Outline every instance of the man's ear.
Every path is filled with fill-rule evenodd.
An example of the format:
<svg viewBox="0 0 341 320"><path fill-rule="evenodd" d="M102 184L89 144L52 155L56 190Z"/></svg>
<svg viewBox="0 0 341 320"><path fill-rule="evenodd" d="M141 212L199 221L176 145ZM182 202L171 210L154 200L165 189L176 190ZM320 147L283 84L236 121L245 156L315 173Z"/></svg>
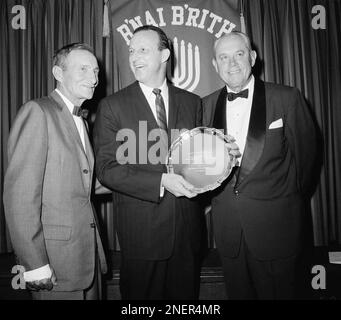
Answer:
<svg viewBox="0 0 341 320"><path fill-rule="evenodd" d="M217 73L218 73L218 68L217 63L215 58L213 58L212 61L212 63Z"/></svg>
<svg viewBox="0 0 341 320"><path fill-rule="evenodd" d="M167 62L170 56L170 50L168 49L163 49L162 52L162 62Z"/></svg>
<svg viewBox="0 0 341 320"><path fill-rule="evenodd" d="M54 77L58 82L62 82L63 78L63 74L62 73L63 71L61 67L55 65L52 69L52 73Z"/></svg>
<svg viewBox="0 0 341 320"><path fill-rule="evenodd" d="M255 52L253 49L250 53L251 62L251 66L253 67L255 63L257 56L256 50Z"/></svg>

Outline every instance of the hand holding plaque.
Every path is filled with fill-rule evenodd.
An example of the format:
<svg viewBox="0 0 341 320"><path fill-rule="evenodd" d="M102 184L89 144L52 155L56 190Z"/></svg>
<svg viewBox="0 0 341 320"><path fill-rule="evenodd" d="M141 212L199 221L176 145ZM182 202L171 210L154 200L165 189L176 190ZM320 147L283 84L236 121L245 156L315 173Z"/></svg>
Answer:
<svg viewBox="0 0 341 320"><path fill-rule="evenodd" d="M176 197L180 197L184 196L188 198L192 198L196 196L198 194L195 192L193 192L194 187L180 175L172 173L166 173L168 174L163 174L162 177L161 183L164 188L165 188Z"/></svg>
<svg viewBox="0 0 341 320"><path fill-rule="evenodd" d="M169 150L166 162L168 173L174 173L182 176L187 181L194 186L193 192L202 193L217 188L230 174L239 154L238 148L230 136L226 136L219 130L213 128L201 127L182 132L178 138L173 142Z"/></svg>

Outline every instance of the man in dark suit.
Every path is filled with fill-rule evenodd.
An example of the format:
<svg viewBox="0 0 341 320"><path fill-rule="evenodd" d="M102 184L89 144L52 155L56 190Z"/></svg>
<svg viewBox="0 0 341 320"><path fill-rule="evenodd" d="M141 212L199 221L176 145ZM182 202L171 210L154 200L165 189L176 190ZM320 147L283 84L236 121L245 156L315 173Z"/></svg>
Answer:
<svg viewBox="0 0 341 320"><path fill-rule="evenodd" d="M85 44L78 43L63 47L56 54L54 58L53 74L57 82L57 88L49 96L30 101L21 107L12 126L8 143L8 165L4 186L4 202L6 219L15 253L20 263L26 270L24 277L27 287L32 290L33 299L100 299L100 269L106 273L106 264L102 244L99 236L94 209L90 200L93 183L94 158L86 127L81 116L83 110L79 108L85 100L91 99L98 82L98 64L91 48ZM106 190L97 184L98 193Z"/></svg>
<svg viewBox="0 0 341 320"><path fill-rule="evenodd" d="M96 171L102 184L113 190L113 198L117 222L118 237L121 250L120 288L123 299L194 299L198 297L199 267L198 260L202 239L203 213L191 190L193 186L177 174L168 174L164 162L171 139L172 129L191 129L201 124L202 118L201 102L198 96L175 87L166 81L166 68L170 53L168 38L161 29L153 26L144 26L135 30L129 46L129 57L131 69L137 81L129 86L102 100L96 116L94 131L94 138L96 161Z"/></svg>
<svg viewBox="0 0 341 320"><path fill-rule="evenodd" d="M303 97L297 89L263 82L255 79L251 72L256 60L256 52L251 49L250 40L244 33L232 32L217 40L214 46L215 56L213 61L214 67L226 86L203 99L203 123L207 126L227 130L230 135L234 137L242 155L239 161L240 165L234 168L233 175L213 194L212 209L215 236L218 250L222 259L226 285L228 296L232 299L271 299L292 298L294 293L295 269L302 246L302 229L304 225L304 196L309 182L316 151L314 125Z"/></svg>

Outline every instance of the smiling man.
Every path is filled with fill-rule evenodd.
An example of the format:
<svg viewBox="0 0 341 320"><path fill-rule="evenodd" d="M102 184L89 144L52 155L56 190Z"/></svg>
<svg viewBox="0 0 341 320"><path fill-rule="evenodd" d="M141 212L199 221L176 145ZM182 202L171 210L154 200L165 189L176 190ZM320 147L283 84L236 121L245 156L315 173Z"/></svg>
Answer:
<svg viewBox="0 0 341 320"><path fill-rule="evenodd" d="M225 85L222 89L215 92L203 99L203 125L224 130L234 137L241 153L240 165L234 168L233 173L221 187L214 191L212 202L212 211L216 244L222 259L227 293L230 299L293 299L295 289L296 269L303 246L303 231L305 224L305 197L312 173L316 150L315 128L304 99L297 89L285 86L263 82L254 78L252 70L256 60L256 52L252 50L249 38L244 33L232 32L215 41L213 65Z"/></svg>
<svg viewBox="0 0 341 320"><path fill-rule="evenodd" d="M96 169L100 182L113 191L117 227L122 259L120 274L120 286L122 299L194 299L198 297L199 274L198 254L201 246L204 217L203 212L194 198L196 194L191 191L192 186L180 176L175 174L168 174L164 162L155 163L150 157L146 163L120 163L118 149L123 142L116 138L121 130L128 129L135 133L135 141L141 143L128 151L137 153L130 158L140 160L140 152L146 145L148 150L156 143L145 138L151 132L160 131L166 135L166 143L161 145L167 152L171 129L191 129L201 124L201 102L198 96L175 87L166 80L166 67L171 53L167 37L161 29L153 26L144 26L135 30L129 46L129 57L131 69L137 81L129 86L102 100L96 118L94 134L96 161ZM147 134L138 130L141 122L147 123Z"/></svg>
<svg viewBox="0 0 341 320"><path fill-rule="evenodd" d="M82 117L85 111L80 108L84 100L91 99L98 82L98 64L91 48L85 44L78 43L66 46L57 51L54 58L52 71L58 86L49 96L30 101L21 107L12 126L8 143L8 167L5 178L4 193L5 214L14 250L20 264L25 267L24 277L27 288L31 290L34 299L100 299L100 270L106 272L106 264L103 250L97 227L95 214L90 198L92 190L94 158L86 127Z"/></svg>

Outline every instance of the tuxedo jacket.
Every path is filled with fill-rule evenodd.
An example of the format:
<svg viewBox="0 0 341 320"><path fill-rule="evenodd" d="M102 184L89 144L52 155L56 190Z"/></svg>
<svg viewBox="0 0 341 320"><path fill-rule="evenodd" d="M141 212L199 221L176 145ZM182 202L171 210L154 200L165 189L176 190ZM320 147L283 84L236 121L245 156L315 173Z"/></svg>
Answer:
<svg viewBox="0 0 341 320"><path fill-rule="evenodd" d="M230 177L213 193L212 208L215 235L217 246L223 256L238 256L242 232L251 253L260 260L268 260L288 257L297 253L302 245L302 228L304 223L304 192L309 184L316 151L316 138L314 125L303 97L297 89L290 87L266 83L256 79L246 143L243 157L239 169L234 169ZM226 86L203 99L203 122L204 126L226 129Z"/></svg>
<svg viewBox="0 0 341 320"><path fill-rule="evenodd" d="M113 190L113 200L117 226L118 237L123 256L127 258L150 260L160 260L169 258L172 253L174 241L176 223L183 222L189 241L194 252L200 249L203 218L197 199L177 198L167 191L160 198L160 186L162 174L168 172L164 163L154 163L147 155L146 151L152 152L156 141L146 137L154 130L158 130L157 122L137 81L133 84L102 100L96 115L94 130L94 141L96 161L96 171L99 181L105 186ZM191 129L201 124L202 113L200 97L168 84L169 92L169 108L168 131L169 145L171 141L171 129ZM132 143L132 147L128 151L129 163L124 164L120 160L118 150L124 143ZM131 132L127 140L123 141L122 134Z"/></svg>
<svg viewBox="0 0 341 320"><path fill-rule="evenodd" d="M47 97L30 101L21 107L13 124L8 142L8 167L5 178L4 195L5 214L12 243L20 264L24 266L27 271L41 267L48 264L55 270L58 284L52 290L61 291L70 291L86 289L90 286L94 276L95 264L95 250L97 245L102 271L106 273L106 264L101 241L99 236L94 209L90 200L92 185L94 161L93 153L87 133L85 133L86 153L83 147L79 134L71 114L59 95L54 91Z"/></svg>

